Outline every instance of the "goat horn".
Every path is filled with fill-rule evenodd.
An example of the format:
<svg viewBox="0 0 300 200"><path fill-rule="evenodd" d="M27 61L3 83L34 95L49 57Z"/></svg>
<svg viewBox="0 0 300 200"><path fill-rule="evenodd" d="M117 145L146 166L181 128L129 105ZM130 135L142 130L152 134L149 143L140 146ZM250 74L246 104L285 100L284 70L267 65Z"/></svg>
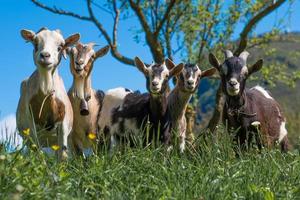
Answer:
<svg viewBox="0 0 300 200"><path fill-rule="evenodd" d="M99 45L93 42L92 42L87 45L91 47L92 47L92 48L96 46L100 46Z"/></svg>
<svg viewBox="0 0 300 200"><path fill-rule="evenodd" d="M48 30L48 28L46 27L42 27L41 29L36 32L36 34L37 34L42 31L44 30Z"/></svg>
<svg viewBox="0 0 300 200"><path fill-rule="evenodd" d="M229 50L225 50L224 53L225 59L227 59L233 57L233 53Z"/></svg>
<svg viewBox="0 0 300 200"><path fill-rule="evenodd" d="M249 55L250 54L246 51L244 51L239 55L239 59L240 57L243 63L243 66L246 66L247 59Z"/></svg>

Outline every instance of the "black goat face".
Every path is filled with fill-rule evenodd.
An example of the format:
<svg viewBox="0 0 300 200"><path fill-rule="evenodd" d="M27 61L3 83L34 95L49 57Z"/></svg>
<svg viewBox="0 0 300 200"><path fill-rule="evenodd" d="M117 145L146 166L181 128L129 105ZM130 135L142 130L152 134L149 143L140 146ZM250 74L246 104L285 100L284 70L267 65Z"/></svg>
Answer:
<svg viewBox="0 0 300 200"><path fill-rule="evenodd" d="M241 53L238 57L233 55L232 51L227 50L223 53L225 53L225 59L224 63L220 65L219 62L216 57L212 54L209 55L209 60L212 65L216 68L217 68L219 72L221 77L223 90L227 95L232 96L236 96L242 93L245 87L245 85L246 81L250 74L251 74L261 69L263 62L262 60L257 61L253 66L249 67L247 67L247 58L249 54L249 53L245 51Z"/></svg>
<svg viewBox="0 0 300 200"><path fill-rule="evenodd" d="M231 96L235 96L243 92L246 80L247 79L248 69L244 64L243 66L243 61L238 57L233 57L226 59L224 63L221 65L221 69L220 73L223 84L225 86L226 92L227 94Z"/></svg>

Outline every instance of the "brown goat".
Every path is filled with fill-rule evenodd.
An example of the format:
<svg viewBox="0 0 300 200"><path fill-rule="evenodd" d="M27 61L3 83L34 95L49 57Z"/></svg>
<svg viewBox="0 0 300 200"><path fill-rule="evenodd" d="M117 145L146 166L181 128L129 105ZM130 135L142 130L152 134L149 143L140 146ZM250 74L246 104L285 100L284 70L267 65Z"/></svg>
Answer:
<svg viewBox="0 0 300 200"><path fill-rule="evenodd" d="M109 45L104 47L95 52L93 48L94 44L93 43L85 44L78 43L75 47L69 49L68 53L70 57L70 69L73 76L73 83L68 93L72 106L74 114L74 119L73 127L72 131L70 135L70 140L72 145L73 151L78 155L83 155L83 150L87 148L94 148L95 151L97 136L99 140L99 138L97 121L101 106L104 94L102 91L97 91L92 88L91 83L91 74L93 67L93 65L96 59L103 56L108 53L109 49Z"/></svg>
<svg viewBox="0 0 300 200"><path fill-rule="evenodd" d="M259 86L254 87L250 89L245 88L246 80L251 74L260 70L263 64L263 60L260 60L250 67L246 64L249 53L244 51L238 57L233 55L231 51L227 50L225 53L225 60L223 64L220 64L216 57L212 54L209 55L209 61L220 73L223 91L226 97L223 113L223 123L228 125L229 130L230 129L238 130L235 139L238 144L243 148L247 148L254 137L259 148L263 145L269 147L273 147L276 141L280 143L282 151L287 151L289 147L285 119L279 105L270 95L266 90Z"/></svg>

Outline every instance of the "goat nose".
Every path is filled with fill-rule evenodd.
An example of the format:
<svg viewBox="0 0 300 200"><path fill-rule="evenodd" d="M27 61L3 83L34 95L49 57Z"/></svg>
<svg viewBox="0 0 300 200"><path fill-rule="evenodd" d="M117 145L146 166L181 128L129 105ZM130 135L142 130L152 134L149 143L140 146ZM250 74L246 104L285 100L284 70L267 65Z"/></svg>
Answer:
<svg viewBox="0 0 300 200"><path fill-rule="evenodd" d="M152 81L152 85L155 86L159 85L158 84L158 82L156 81Z"/></svg>
<svg viewBox="0 0 300 200"><path fill-rule="evenodd" d="M50 53L46 52L41 52L40 55L42 58L49 58L50 57Z"/></svg>
<svg viewBox="0 0 300 200"><path fill-rule="evenodd" d="M229 83L232 87L233 86L237 85L238 82L235 80L230 80Z"/></svg>
<svg viewBox="0 0 300 200"><path fill-rule="evenodd" d="M79 59L81 60L76 61L77 66L78 65L82 65L83 63L83 59Z"/></svg>
<svg viewBox="0 0 300 200"><path fill-rule="evenodd" d="M188 82L188 85L193 85L194 84L194 80L188 80L187 84Z"/></svg>

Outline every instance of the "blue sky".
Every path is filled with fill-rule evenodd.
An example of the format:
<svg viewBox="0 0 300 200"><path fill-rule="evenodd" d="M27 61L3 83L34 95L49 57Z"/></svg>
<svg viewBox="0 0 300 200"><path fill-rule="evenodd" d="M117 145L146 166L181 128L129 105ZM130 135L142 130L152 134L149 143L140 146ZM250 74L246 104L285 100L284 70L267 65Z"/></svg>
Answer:
<svg viewBox="0 0 300 200"><path fill-rule="evenodd" d="M103 37L99 37L99 33L93 24L68 17L56 15L43 10L37 7L29 0L1 0L0 15L1 38L0 53L1 51L0 62L1 64L0 83L1 98L0 103L0 118L12 113L15 113L20 93L20 83L33 72L35 68L32 57L32 44L24 42L20 35L20 30L24 28L36 31L44 26L50 29L60 29L65 37L76 32L80 32L82 37L81 42L89 42L93 41L102 46L107 45ZM138 70L133 67L125 65L116 61L110 54L97 60L94 68L92 80L94 88L105 90L116 87L121 86L127 87L131 89L145 91L145 81L143 75ZM126 56L131 57L138 56L146 62L151 62L152 58L147 46L141 44L136 44L133 39L130 29L141 26L134 18L126 21L121 21L118 34L119 40L119 51ZM49 5L56 3L57 7L75 11L83 14L87 13L86 7L83 0L67 0L63 1L45 0L43 2ZM273 26L276 16L281 16L285 14L289 5L286 3L280 10L269 16L258 25L255 31L257 33L262 33L270 30ZM296 0L293 6L293 11L290 20L287 24L289 29L293 31L300 31L300 2ZM59 71L65 82L67 90L73 81L69 69L68 60L62 60ZM113 25L109 14L104 14L98 17L105 27L109 29ZM241 23L234 32L236 38L243 25ZM180 61L179 56L174 61ZM96 7L94 11L100 11Z"/></svg>

